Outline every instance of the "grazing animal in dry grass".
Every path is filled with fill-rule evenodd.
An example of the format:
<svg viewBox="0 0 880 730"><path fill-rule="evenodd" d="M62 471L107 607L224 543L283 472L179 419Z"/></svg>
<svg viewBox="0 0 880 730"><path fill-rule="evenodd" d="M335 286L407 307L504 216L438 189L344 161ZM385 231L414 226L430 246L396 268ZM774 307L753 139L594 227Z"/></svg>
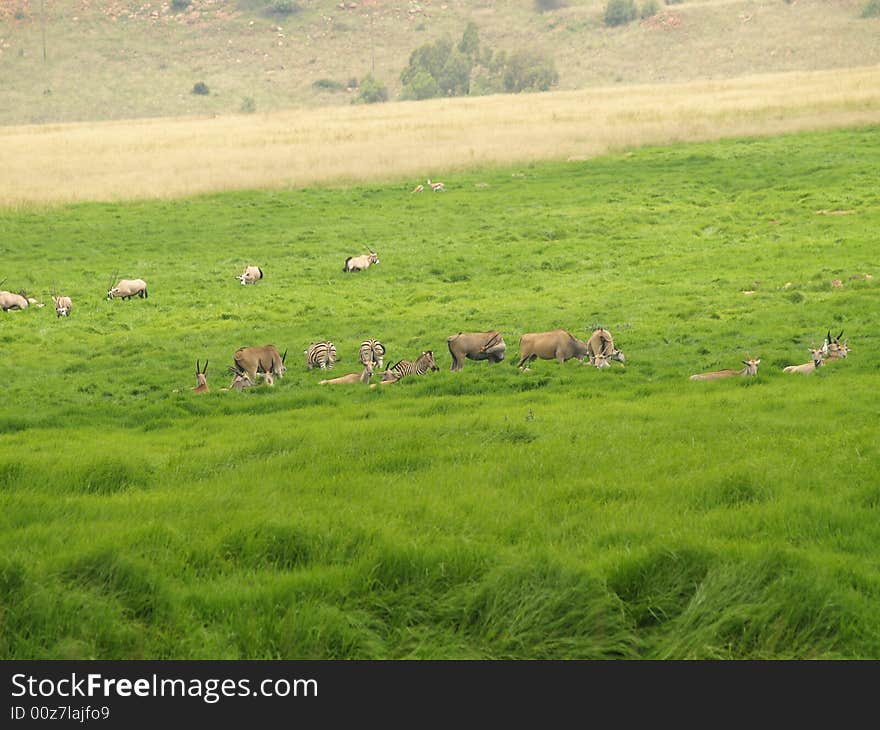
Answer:
<svg viewBox="0 0 880 730"><path fill-rule="evenodd" d="M141 279L127 280L129 279L120 279L117 284L108 291L107 299L110 300L117 298L127 300L135 296L142 298L148 298L148 291L146 282Z"/></svg>
<svg viewBox="0 0 880 730"><path fill-rule="evenodd" d="M447 344L452 360L451 371L462 371L465 358L477 361L488 360L492 363L498 363L504 359L506 352L506 345L500 332L496 330L482 332L463 332L447 337Z"/></svg>
<svg viewBox="0 0 880 730"><path fill-rule="evenodd" d="M615 346L611 333L606 329L597 326L593 331L591 336L587 343L589 354L589 358L590 364L600 368L606 367L610 367L610 361L614 360L625 364L626 359L624 353Z"/></svg>
<svg viewBox="0 0 880 730"><path fill-rule="evenodd" d="M374 264L379 265L379 259L377 253L371 250L369 254L346 258L344 265L343 272L355 272L363 270Z"/></svg>
<svg viewBox="0 0 880 730"><path fill-rule="evenodd" d="M814 344L809 349L812 357L811 361L798 365L793 365L783 368L783 373L792 373L810 375L814 373L817 369L823 365L824 359L821 348L816 348Z"/></svg>
<svg viewBox="0 0 880 730"><path fill-rule="evenodd" d="M330 341L324 341L316 343L311 343L309 347L304 351L306 358L307 369L311 370L315 368L324 369L332 369L336 361L336 349L334 344Z"/></svg>
<svg viewBox="0 0 880 730"><path fill-rule="evenodd" d="M575 358L581 361L589 354L588 344L576 338L563 328L551 331L536 333L527 333L522 335L519 345L521 357L517 367L522 370L528 370L528 364L538 358L550 360L555 358L560 365L569 359Z"/></svg>
<svg viewBox="0 0 880 730"><path fill-rule="evenodd" d="M242 274L237 277L242 285L254 284L263 278L263 273L260 267L251 265L247 265Z"/></svg>
<svg viewBox="0 0 880 730"><path fill-rule="evenodd" d="M760 358L753 358L747 354L748 359L741 362L747 367L741 370L731 369L727 369L691 375L689 380L713 380L731 377L742 376L753 376L757 374L758 365L760 362Z"/></svg>
<svg viewBox="0 0 880 730"><path fill-rule="evenodd" d="M287 349L282 356L274 345L243 347L235 351L234 356L235 370L240 373L246 373L252 385L257 383L257 372L270 373L274 384L274 378L281 378L286 371L285 361Z"/></svg>
<svg viewBox="0 0 880 730"><path fill-rule="evenodd" d="M381 382L383 385L397 382L404 377L411 375L422 375L427 374L428 370L435 371L439 370L435 362L433 351L429 351L422 352L416 361L401 360L387 370L383 372Z"/></svg>
<svg viewBox="0 0 880 730"><path fill-rule="evenodd" d="M25 292L16 293L5 291L0 291L0 307L4 312L12 310L24 310L31 306L38 307L45 306L35 298L27 296Z"/></svg>
<svg viewBox="0 0 880 730"><path fill-rule="evenodd" d="M72 309L72 299L68 296L52 296L53 302L57 317L65 317L69 316Z"/></svg>
<svg viewBox="0 0 880 730"><path fill-rule="evenodd" d="M359 373L351 373L337 378L321 380L318 384L350 384L359 383L368 385L373 374L374 370L372 362L364 364L364 370Z"/></svg>
<svg viewBox="0 0 880 730"><path fill-rule="evenodd" d="M197 381L197 385L193 388L193 392L197 394L201 394L209 392L207 381L206 373L208 365L208 361L207 358L203 368L200 365L200 360L197 360L197 368L195 373Z"/></svg>

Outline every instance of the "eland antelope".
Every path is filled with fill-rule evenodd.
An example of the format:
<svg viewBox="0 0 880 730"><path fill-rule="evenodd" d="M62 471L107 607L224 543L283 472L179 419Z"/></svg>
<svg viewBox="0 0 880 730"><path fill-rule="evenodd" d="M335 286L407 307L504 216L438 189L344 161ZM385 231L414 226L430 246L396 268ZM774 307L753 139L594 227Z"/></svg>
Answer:
<svg viewBox="0 0 880 730"><path fill-rule="evenodd" d="M551 331L536 333L526 333L521 336L519 345L521 357L517 367L521 370L529 370L528 365L538 358L547 360L556 359L560 365L573 357L582 362L589 353L588 344L576 338L563 328Z"/></svg>
<svg viewBox="0 0 880 730"><path fill-rule="evenodd" d="M812 357L811 361L798 365L791 365L783 368L783 373L794 373L808 375L813 374L817 369L823 365L824 359L821 348L816 348L814 343L809 349Z"/></svg>
<svg viewBox="0 0 880 730"><path fill-rule="evenodd" d="M746 367L740 370L732 369L727 369L696 374L690 376L689 380L712 380L731 377L742 376L756 376L760 358L754 358L747 354L747 360L742 361Z"/></svg>

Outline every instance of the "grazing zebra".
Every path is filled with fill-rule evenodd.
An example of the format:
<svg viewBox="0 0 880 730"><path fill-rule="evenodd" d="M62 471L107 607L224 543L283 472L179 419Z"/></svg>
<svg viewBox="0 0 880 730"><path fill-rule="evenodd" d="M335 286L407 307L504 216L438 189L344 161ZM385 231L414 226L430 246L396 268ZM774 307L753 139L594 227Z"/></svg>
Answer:
<svg viewBox="0 0 880 730"><path fill-rule="evenodd" d="M329 341L321 341L323 342L313 343L303 353L306 355L307 367L310 370L314 368L327 369L333 369L336 359L336 349L333 343Z"/></svg>
<svg viewBox="0 0 880 730"><path fill-rule="evenodd" d="M393 383L408 375L424 375L429 370L435 371L439 370L435 363L433 351L427 351L422 353L416 361L401 360L383 373L382 378L382 384Z"/></svg>
<svg viewBox="0 0 880 730"><path fill-rule="evenodd" d="M360 361L363 365L372 364L375 369L381 370L383 366L383 362L385 353L385 347L381 342L375 339L369 339L361 342L359 354Z"/></svg>

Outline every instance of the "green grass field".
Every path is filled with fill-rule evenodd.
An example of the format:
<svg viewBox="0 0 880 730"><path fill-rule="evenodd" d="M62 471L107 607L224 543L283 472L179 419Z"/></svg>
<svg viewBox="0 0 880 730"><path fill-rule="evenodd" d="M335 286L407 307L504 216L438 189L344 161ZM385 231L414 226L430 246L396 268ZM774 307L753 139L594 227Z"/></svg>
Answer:
<svg viewBox="0 0 880 730"><path fill-rule="evenodd" d="M229 193L183 200L0 210L4 288L37 294L48 306L0 316L5 379L0 416L0 658L121 658L877 658L880 654L880 482L878 474L878 262L880 127L853 130L638 150L588 161L481 170L446 179L447 193L411 195L411 180L392 186ZM433 348L441 371L383 388L317 385L326 374L306 370L303 351L312 340L332 339L341 357L333 376L358 370L357 346L370 335L385 342L390 363ZM583 338L596 322L609 327L628 361L609 370L538 360L527 373L516 369L520 334L562 327ZM268 342L289 349L287 376L274 387L223 393L235 348ZM468 362L461 373L449 372L448 334L491 327L503 332L509 355L500 365ZM828 328L849 336L852 355L807 377L782 374L783 365L805 362ZM757 378L691 383L689 373L739 366L747 351L762 358ZM112 274L148 280L149 299L109 302L104 298ZM375 248L382 263L360 274L342 274L343 260ZM55 288L74 297L72 317L56 320L49 294ZM209 359L209 395L192 395L196 359ZM248 262L262 266L266 279L244 288L234 278Z"/></svg>

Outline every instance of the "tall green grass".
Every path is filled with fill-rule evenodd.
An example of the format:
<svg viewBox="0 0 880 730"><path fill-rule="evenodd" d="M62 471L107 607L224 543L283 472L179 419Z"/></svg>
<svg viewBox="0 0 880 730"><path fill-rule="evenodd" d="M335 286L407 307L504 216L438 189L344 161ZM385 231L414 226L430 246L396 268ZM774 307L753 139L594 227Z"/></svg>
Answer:
<svg viewBox="0 0 880 730"><path fill-rule="evenodd" d="M49 306L1 316L0 333L5 376L0 416L0 657L25 658L874 658L880 655L878 484L878 298L877 277L879 129L867 129L639 150L585 162L481 170L446 179L447 193L410 195L411 185L227 194L175 201L0 211L4 287L42 295ZM371 335L386 343L388 363L433 348L442 371L381 388L320 386L301 353L311 341L332 338L341 357L334 374L357 371L357 345ZM609 327L628 361L609 370L539 360L524 374L516 369L519 335L563 326L583 338L595 322ZM223 393L235 348L268 342L289 350L287 376L274 387ZM509 355L501 364L467 362L463 373L450 373L447 335L490 327L503 331ZM854 352L807 378L781 374L829 330L845 330ZM762 359L758 377L709 383L688 381L693 372L737 366L748 350ZM149 299L107 302L104 297L112 274L148 280ZM342 274L342 262L370 246L382 263L358 274ZM72 317L56 320L49 295L54 287L74 297ZM196 359L209 359L209 395L192 395ZM246 263L260 264L266 277L245 288L234 279Z"/></svg>

